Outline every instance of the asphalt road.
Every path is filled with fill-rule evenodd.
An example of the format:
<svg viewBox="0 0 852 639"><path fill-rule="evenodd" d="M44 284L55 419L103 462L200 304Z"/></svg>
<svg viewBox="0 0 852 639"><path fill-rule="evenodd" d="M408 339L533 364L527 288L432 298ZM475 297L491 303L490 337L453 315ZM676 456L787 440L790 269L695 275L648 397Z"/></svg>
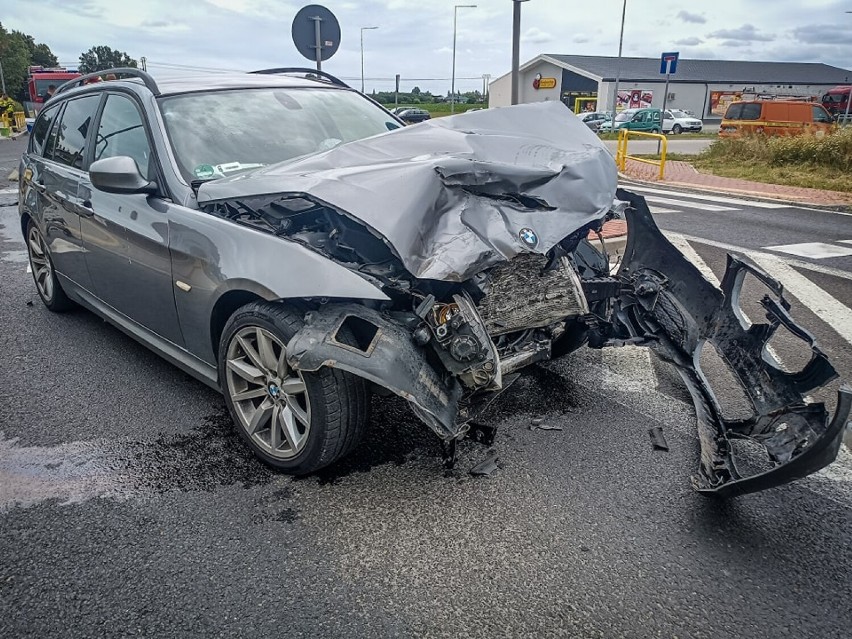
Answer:
<svg viewBox="0 0 852 639"><path fill-rule="evenodd" d="M698 464L693 411L672 372L640 349L582 350L559 362L532 369L496 402L488 419L501 427L494 445L501 467L489 477L473 478L467 472L489 449L466 439L455 472L441 469L437 442L399 400L375 400L369 436L350 459L300 481L273 473L251 458L231 430L222 399L86 311L54 316L41 306L28 273L15 207L0 208L0 637L205 636L352 636L803 637L849 637L852 588L852 461L849 454L820 474L772 491L726 501L701 498L687 480ZM763 248L803 240L833 243L852 238L852 218L803 210L754 208L706 212L713 202L677 197L696 206L655 204L659 223L691 247L708 269L720 274L725 252L715 244L731 244L784 261L815 265L822 271L790 266L846 306L850 300L850 258L806 258ZM800 310L847 378L852 379L848 342L820 317L821 308ZM646 429L663 426L671 452L652 451ZM533 416L564 430L528 430ZM782 358L794 354L781 343Z"/></svg>

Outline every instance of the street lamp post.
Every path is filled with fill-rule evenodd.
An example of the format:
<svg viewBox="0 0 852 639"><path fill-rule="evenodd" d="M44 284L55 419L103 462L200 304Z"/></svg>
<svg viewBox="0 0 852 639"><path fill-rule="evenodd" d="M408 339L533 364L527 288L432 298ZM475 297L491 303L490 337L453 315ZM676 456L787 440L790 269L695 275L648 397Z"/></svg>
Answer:
<svg viewBox="0 0 852 639"><path fill-rule="evenodd" d="M365 91L364 61L364 31L378 29L378 26L371 26L367 27L360 27L360 39L361 61L361 93L363 94Z"/></svg>
<svg viewBox="0 0 852 639"><path fill-rule="evenodd" d="M512 54L511 85L511 104L514 105L518 104L519 98L519 69L520 47L521 9L521 3L528 0L513 0L513 31Z"/></svg>
<svg viewBox="0 0 852 639"><path fill-rule="evenodd" d="M617 114L618 96L618 90L620 81L621 69L621 63L623 44L623 40L626 12L626 8L627 0L623 0L623 7L621 25L618 54L614 92L614 96L612 108L612 131L615 132L615 118Z"/></svg>
<svg viewBox="0 0 852 639"><path fill-rule="evenodd" d="M477 5L473 4L469 5L455 5L454 10L453 46L452 67L451 94L451 114L454 113L455 95L455 79L456 57L457 22L457 10L460 8L476 8Z"/></svg>

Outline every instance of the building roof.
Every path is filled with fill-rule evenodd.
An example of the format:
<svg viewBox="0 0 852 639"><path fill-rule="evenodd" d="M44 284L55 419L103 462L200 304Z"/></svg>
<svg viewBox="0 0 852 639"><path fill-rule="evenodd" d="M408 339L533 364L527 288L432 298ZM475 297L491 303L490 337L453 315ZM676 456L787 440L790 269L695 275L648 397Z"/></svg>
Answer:
<svg viewBox="0 0 852 639"><path fill-rule="evenodd" d="M672 82L726 83L736 84L848 84L852 76L852 71L820 63L741 61L681 59L677 62L677 73L670 78ZM596 77L602 81L614 81L620 66L620 80L625 81L657 81L661 79L659 58L622 57L619 63L618 57L551 54L545 54L526 64L544 59L565 68Z"/></svg>

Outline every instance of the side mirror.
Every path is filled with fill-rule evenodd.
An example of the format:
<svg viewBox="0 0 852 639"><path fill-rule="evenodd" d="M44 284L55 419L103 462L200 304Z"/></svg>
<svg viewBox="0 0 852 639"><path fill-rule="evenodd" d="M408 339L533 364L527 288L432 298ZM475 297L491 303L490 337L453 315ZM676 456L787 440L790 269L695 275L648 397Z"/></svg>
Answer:
<svg viewBox="0 0 852 639"><path fill-rule="evenodd" d="M121 194L154 193L158 188L155 182L145 179L141 174L134 159L128 156L117 156L98 160L90 165L89 172L91 183L97 189L109 193Z"/></svg>

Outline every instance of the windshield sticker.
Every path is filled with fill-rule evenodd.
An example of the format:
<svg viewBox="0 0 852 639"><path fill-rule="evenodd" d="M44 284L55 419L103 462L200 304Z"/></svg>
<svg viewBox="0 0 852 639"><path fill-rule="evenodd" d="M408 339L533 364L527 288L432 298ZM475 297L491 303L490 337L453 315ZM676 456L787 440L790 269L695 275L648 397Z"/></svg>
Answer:
<svg viewBox="0 0 852 639"><path fill-rule="evenodd" d="M194 174L197 178L204 179L209 178L214 176L216 172L213 166L208 164L202 164L197 166L194 170Z"/></svg>

